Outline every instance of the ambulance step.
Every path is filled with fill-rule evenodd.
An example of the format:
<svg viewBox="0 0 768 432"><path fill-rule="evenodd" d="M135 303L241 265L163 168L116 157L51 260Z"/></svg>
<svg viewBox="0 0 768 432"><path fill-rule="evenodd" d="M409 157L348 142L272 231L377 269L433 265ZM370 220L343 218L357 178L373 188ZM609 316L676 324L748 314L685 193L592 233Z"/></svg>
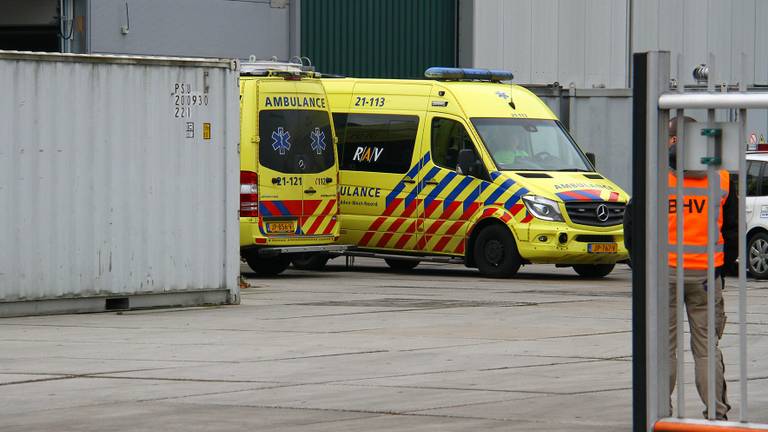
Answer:
<svg viewBox="0 0 768 432"><path fill-rule="evenodd" d="M434 262L438 263L457 264L464 264L464 258L443 256L418 256L408 255L388 254L355 250L348 250L342 253L342 254L346 256L375 258L386 259L391 259L407 261Z"/></svg>
<svg viewBox="0 0 768 432"><path fill-rule="evenodd" d="M336 244L332 245L320 245L298 246L272 247L259 248L259 254L263 256L273 256L281 254L307 253L320 252L339 254L345 253L344 252L353 245L343 244Z"/></svg>

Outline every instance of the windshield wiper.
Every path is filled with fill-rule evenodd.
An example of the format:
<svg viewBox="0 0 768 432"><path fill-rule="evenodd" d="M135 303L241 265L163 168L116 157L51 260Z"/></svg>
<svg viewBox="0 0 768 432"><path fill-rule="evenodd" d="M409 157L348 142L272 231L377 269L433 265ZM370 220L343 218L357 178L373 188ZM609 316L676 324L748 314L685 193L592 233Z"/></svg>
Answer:
<svg viewBox="0 0 768 432"><path fill-rule="evenodd" d="M594 172L592 171L583 169L575 168L567 168L563 169L559 169L554 171L563 172Z"/></svg>

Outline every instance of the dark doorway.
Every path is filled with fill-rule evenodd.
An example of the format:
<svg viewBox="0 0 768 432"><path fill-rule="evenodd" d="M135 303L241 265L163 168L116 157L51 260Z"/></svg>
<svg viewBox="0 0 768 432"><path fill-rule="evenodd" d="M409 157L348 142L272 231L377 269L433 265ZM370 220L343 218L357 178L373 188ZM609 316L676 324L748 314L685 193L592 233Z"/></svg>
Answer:
<svg viewBox="0 0 768 432"><path fill-rule="evenodd" d="M56 52L60 50L59 45L58 30L56 26L34 25L36 26L0 26L0 49L7 50L34 51Z"/></svg>

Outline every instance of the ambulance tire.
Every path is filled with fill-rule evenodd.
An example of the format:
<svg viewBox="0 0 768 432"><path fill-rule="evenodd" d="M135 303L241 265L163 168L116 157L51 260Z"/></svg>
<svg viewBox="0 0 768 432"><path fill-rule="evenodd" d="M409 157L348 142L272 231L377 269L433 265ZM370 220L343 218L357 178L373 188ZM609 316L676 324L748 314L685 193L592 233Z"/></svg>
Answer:
<svg viewBox="0 0 768 432"><path fill-rule="evenodd" d="M292 259L293 267L300 270L315 271L320 271L324 270L326 265L330 258L330 256L324 253L308 253L304 254L295 254Z"/></svg>
<svg viewBox="0 0 768 432"><path fill-rule="evenodd" d="M601 278L606 276L611 273L615 266L615 264L583 264L581 265L574 265L573 267L576 272L581 276L587 278Z"/></svg>
<svg viewBox="0 0 768 432"><path fill-rule="evenodd" d="M284 254L272 257L263 257L258 255L258 253L253 252L245 255L246 262L256 274L263 276L273 276L281 273L290 266L291 260L290 255Z"/></svg>
<svg viewBox="0 0 768 432"><path fill-rule="evenodd" d="M474 245L474 251L473 251L475 262L481 274L487 277L498 278L504 278L514 276L518 271L522 264L522 260L520 256L513 236L507 227L498 224L494 224L483 228L478 235Z"/></svg>
<svg viewBox="0 0 768 432"><path fill-rule="evenodd" d="M399 272L403 272L412 270L419 265L419 261L417 260L388 259L384 259L387 265L392 269Z"/></svg>

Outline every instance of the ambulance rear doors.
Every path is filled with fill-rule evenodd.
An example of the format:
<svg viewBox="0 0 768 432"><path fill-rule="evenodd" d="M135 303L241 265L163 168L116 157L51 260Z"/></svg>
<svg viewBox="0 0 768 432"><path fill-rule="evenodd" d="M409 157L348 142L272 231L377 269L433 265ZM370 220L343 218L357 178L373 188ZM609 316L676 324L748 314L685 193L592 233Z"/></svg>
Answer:
<svg viewBox="0 0 768 432"><path fill-rule="evenodd" d="M336 220L338 204L337 199L338 167L335 155L333 133L324 90L318 81L264 80L258 82L258 102L260 107L257 120L258 150L259 222L261 232L270 239L269 243L313 238L338 236L339 227Z"/></svg>

